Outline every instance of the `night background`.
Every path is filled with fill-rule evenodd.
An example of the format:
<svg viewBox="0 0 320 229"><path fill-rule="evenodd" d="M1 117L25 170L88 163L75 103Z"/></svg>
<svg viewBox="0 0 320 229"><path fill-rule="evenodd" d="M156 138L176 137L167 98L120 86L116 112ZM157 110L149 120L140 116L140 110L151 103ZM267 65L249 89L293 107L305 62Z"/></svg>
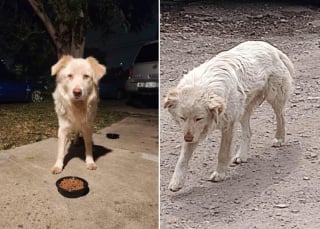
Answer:
<svg viewBox="0 0 320 229"><path fill-rule="evenodd" d="M0 116L0 150L13 148L57 136L58 124L51 95L55 87L55 77L51 76L51 68L63 54L70 54L76 57L84 57L93 56L101 63L107 66L107 73L99 83L100 100L97 118L94 129L98 130L128 116L128 106L133 107L128 101L129 97L124 87L132 68L135 57L144 44L158 39L158 24L159 16L158 0L71 0L67 1L61 0L2 0L0 4ZM151 107L157 114L157 95L151 97L141 96L144 100L142 106Z"/></svg>
<svg viewBox="0 0 320 229"><path fill-rule="evenodd" d="M101 63L106 64L110 72L114 68L121 68L124 70L130 66L139 47L146 42L158 39L158 2L145 0L144 1L134 0L101 0L95 1L83 0L61 1L57 0L45 1L5 0L0 2L0 27L1 31L0 38L0 57L6 64L11 69L19 74L27 75L33 78L46 77L50 75L50 68L57 61L59 54L57 49L44 24L31 6L30 2L40 3L52 22L53 26L57 27L57 37L67 37L61 41L66 43L70 42L68 33L71 33L71 27L77 27L79 23L79 10L83 10L84 14L80 22L84 24L82 34L78 33L76 39L80 40L85 39L84 52L82 56L86 57L91 55L97 58ZM68 29L59 31L62 22ZM65 53L70 54L67 50ZM61 9L64 7L68 9Z"/></svg>

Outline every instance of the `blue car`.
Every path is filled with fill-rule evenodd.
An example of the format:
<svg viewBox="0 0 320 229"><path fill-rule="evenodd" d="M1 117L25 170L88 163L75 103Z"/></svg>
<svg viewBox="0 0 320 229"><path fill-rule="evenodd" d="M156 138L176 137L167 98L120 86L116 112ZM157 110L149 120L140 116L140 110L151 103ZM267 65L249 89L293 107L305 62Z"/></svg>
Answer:
<svg viewBox="0 0 320 229"><path fill-rule="evenodd" d="M45 86L41 83L30 80L22 76L20 76L10 71L2 61L0 61L0 102L26 102L30 101L35 102L39 102L43 101L43 96L42 92L45 90Z"/></svg>
<svg viewBox="0 0 320 229"><path fill-rule="evenodd" d="M125 70L127 71L116 69L118 70L110 70L110 72L101 79L99 83L99 92L100 98L107 99L105 98L117 99L121 99L126 96L125 95L125 83L128 77L128 70Z"/></svg>

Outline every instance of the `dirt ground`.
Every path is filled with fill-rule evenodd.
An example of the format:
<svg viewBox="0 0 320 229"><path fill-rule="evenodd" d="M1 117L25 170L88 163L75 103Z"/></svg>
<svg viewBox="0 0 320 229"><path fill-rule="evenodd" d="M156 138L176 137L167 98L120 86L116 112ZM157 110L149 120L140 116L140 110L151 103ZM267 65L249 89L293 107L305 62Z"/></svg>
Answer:
<svg viewBox="0 0 320 229"><path fill-rule="evenodd" d="M283 51L291 58L296 68L295 89L286 110L288 144L281 148L272 148L271 144L275 130L275 118L270 106L266 102L256 110L251 121L253 134L248 163L228 168L227 180L219 183L213 183L207 180L216 166L220 132L214 132L198 147L191 160L185 185L180 191L172 193L167 188L179 154L182 135L179 129L161 103L160 116L161 129L160 138L160 150L161 154L160 169L161 176L160 187L161 194L160 219L160 228L308 228L320 228L320 163L319 159L320 141L320 62L320 9L312 6L300 6L270 3L222 4L211 5L190 3L182 5L161 5L161 97L163 98L169 88L174 87L185 73L221 51L226 50L243 41L250 40L263 40L269 42Z"/></svg>

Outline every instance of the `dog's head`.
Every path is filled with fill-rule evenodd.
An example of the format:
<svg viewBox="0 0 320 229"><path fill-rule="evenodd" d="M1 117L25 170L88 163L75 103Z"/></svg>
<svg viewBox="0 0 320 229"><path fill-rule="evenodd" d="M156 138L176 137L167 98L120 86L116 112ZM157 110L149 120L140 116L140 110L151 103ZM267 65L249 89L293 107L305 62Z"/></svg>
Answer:
<svg viewBox="0 0 320 229"><path fill-rule="evenodd" d="M79 58L74 58L69 55L64 55L56 64L51 67L51 73L54 77L55 74L57 78L56 80L58 85L60 85L65 93L73 100L82 100L86 99L97 86L100 79L105 75L106 71L106 66L102 65L93 57L89 57L85 59Z"/></svg>
<svg viewBox="0 0 320 229"><path fill-rule="evenodd" d="M204 140L207 135L208 131L216 128L222 115L225 110L225 103L223 98L203 88L195 87L186 87L181 89L173 89L169 91L165 99L164 108L167 108L176 122L177 122L182 129L184 136L184 140L191 143L200 141Z"/></svg>

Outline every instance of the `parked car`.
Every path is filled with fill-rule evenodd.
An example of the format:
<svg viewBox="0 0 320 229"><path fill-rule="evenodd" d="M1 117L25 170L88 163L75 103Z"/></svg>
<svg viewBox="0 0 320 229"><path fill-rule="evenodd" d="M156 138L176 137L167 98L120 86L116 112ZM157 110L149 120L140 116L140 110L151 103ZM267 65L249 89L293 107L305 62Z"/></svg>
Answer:
<svg viewBox="0 0 320 229"><path fill-rule="evenodd" d="M128 79L126 83L126 90L129 97L133 95L158 95L159 75L158 71L159 69L159 46L158 41L155 41L144 44L141 48L136 56Z"/></svg>
<svg viewBox="0 0 320 229"><path fill-rule="evenodd" d="M126 81L128 78L128 70L124 71L121 67L114 69L108 70L108 73L100 80L99 85L99 92L100 98L104 98L119 99L123 98L125 95L125 85Z"/></svg>
<svg viewBox="0 0 320 229"><path fill-rule="evenodd" d="M45 90L45 86L42 82L31 80L27 77L18 75L8 69L4 62L0 60L0 101L5 102L25 102L30 101L35 102L39 102L43 101L43 90Z"/></svg>

